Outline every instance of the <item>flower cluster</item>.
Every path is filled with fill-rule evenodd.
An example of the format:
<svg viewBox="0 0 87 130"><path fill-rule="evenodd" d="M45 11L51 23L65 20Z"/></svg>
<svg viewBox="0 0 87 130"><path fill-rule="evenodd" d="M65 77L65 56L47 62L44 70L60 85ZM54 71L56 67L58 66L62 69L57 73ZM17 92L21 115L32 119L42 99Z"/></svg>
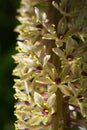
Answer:
<svg viewBox="0 0 87 130"><path fill-rule="evenodd" d="M18 11L19 15L17 18L20 22L20 25L16 27L15 31L19 33L17 40L17 44L16 49L18 53L12 56L17 64L17 67L13 70L13 74L19 78L14 79L15 83L13 87L15 90L14 98L18 100L15 105L16 111L15 109L15 114L17 118L15 125L16 130L58 130L62 129L63 130L67 128L71 129L75 125L79 126L79 121L81 126L87 127L85 122L87 117L87 28L85 28L87 20L86 21L86 16L85 12L83 16L80 20L81 13L81 9L83 13L86 9L87 1L81 0L80 5L77 0L75 6L75 0L74 2L66 0L58 2L45 0L44 1L38 0L21 0L21 5ZM49 13L51 7L52 15L51 17ZM78 112L81 116L81 121L78 117ZM77 4L80 8L75 9ZM58 12L55 15L55 9ZM69 121L69 125L66 123ZM67 120L67 115L69 120ZM84 9L81 8L85 7Z"/></svg>

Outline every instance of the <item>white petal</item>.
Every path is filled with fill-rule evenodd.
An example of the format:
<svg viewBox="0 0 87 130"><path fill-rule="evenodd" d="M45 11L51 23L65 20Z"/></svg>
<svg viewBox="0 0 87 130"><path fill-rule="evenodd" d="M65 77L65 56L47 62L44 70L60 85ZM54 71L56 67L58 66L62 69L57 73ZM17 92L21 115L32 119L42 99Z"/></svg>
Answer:
<svg viewBox="0 0 87 130"><path fill-rule="evenodd" d="M44 61L43 66L45 66L49 60L51 56L50 55L46 55L44 58Z"/></svg>
<svg viewBox="0 0 87 130"><path fill-rule="evenodd" d="M56 98L56 94L55 93L53 94L48 98L47 103L49 107L51 107L55 104Z"/></svg>
<svg viewBox="0 0 87 130"><path fill-rule="evenodd" d="M41 107L43 105L44 101L43 97L38 93L36 91L34 94L34 100L37 105Z"/></svg>

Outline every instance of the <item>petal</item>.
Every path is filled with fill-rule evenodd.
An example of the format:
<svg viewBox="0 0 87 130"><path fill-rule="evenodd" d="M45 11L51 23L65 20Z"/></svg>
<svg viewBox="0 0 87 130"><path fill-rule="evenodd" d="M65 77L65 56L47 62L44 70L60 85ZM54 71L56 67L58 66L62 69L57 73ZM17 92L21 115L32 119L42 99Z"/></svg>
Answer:
<svg viewBox="0 0 87 130"><path fill-rule="evenodd" d="M56 92L57 90L57 85L50 85L52 86L48 86L48 93L51 94Z"/></svg>
<svg viewBox="0 0 87 130"><path fill-rule="evenodd" d="M61 85L59 86L58 86L62 93L66 96L72 96L73 94L71 90L70 91L67 85Z"/></svg>
<svg viewBox="0 0 87 130"><path fill-rule="evenodd" d="M51 115L47 115L49 116L45 116L44 121L43 120L44 125L46 125L50 123L51 121Z"/></svg>
<svg viewBox="0 0 87 130"><path fill-rule="evenodd" d="M43 66L45 66L49 60L51 56L50 55L46 55L44 58L44 59L43 63L44 61Z"/></svg>
<svg viewBox="0 0 87 130"><path fill-rule="evenodd" d="M53 94L49 97L47 101L48 107L52 107L55 103L56 99L56 94L55 93Z"/></svg>
<svg viewBox="0 0 87 130"><path fill-rule="evenodd" d="M61 58L64 59L65 59L65 55L63 51L61 49L57 48L53 48L52 51Z"/></svg>
<svg viewBox="0 0 87 130"><path fill-rule="evenodd" d="M38 93L36 91L34 94L34 100L37 105L41 107L43 105L44 101L43 97Z"/></svg>
<svg viewBox="0 0 87 130"><path fill-rule="evenodd" d="M49 78L51 77L45 76L47 77L44 76L42 77L38 77L36 80L37 83L44 84L53 84L53 81Z"/></svg>
<svg viewBox="0 0 87 130"><path fill-rule="evenodd" d="M35 115L37 116L34 116L30 119L28 123L32 126L34 126L39 125L42 120L43 120L42 116L38 115Z"/></svg>

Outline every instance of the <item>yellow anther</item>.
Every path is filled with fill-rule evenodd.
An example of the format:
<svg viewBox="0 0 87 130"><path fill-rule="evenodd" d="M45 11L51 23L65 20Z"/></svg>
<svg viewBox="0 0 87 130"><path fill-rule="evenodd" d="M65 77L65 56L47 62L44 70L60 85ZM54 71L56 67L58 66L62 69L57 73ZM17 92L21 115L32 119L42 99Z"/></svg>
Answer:
<svg viewBox="0 0 87 130"><path fill-rule="evenodd" d="M14 82L17 82L18 80L19 79L14 79Z"/></svg>
<svg viewBox="0 0 87 130"><path fill-rule="evenodd" d="M23 75L25 76L27 73L28 72L24 72Z"/></svg>
<svg viewBox="0 0 87 130"><path fill-rule="evenodd" d="M61 68L64 68L63 64L62 66L61 64Z"/></svg>
<svg viewBox="0 0 87 130"><path fill-rule="evenodd" d="M24 52L24 49L21 49L21 52Z"/></svg>
<svg viewBox="0 0 87 130"><path fill-rule="evenodd" d="M33 58L36 59L38 58L34 55Z"/></svg>
<svg viewBox="0 0 87 130"><path fill-rule="evenodd" d="M18 99L16 94L15 94L12 96L16 99Z"/></svg>
<svg viewBox="0 0 87 130"><path fill-rule="evenodd" d="M68 61L71 61L72 59L73 58L68 58Z"/></svg>
<svg viewBox="0 0 87 130"><path fill-rule="evenodd" d="M47 103L45 101L43 105L46 106L47 106Z"/></svg>
<svg viewBox="0 0 87 130"><path fill-rule="evenodd" d="M48 113L49 112L47 109L44 111Z"/></svg>
<svg viewBox="0 0 87 130"><path fill-rule="evenodd" d="M39 19L36 19L37 24L39 21Z"/></svg>
<svg viewBox="0 0 87 130"><path fill-rule="evenodd" d="M36 61L36 64L39 64L39 61Z"/></svg>
<svg viewBox="0 0 87 130"><path fill-rule="evenodd" d="M67 78L71 76L67 75L66 78L67 76Z"/></svg>
<svg viewBox="0 0 87 130"><path fill-rule="evenodd" d="M17 50L20 48L17 46L14 48Z"/></svg>
<svg viewBox="0 0 87 130"><path fill-rule="evenodd" d="M53 31L53 34L56 34L56 31Z"/></svg>
<svg viewBox="0 0 87 130"><path fill-rule="evenodd" d="M23 16L25 16L25 14L23 13L20 14Z"/></svg>
<svg viewBox="0 0 87 130"><path fill-rule="evenodd" d="M55 72L53 67L52 70L53 74Z"/></svg>
<svg viewBox="0 0 87 130"><path fill-rule="evenodd" d="M31 32L28 32L28 34L31 34Z"/></svg>
<svg viewBox="0 0 87 130"><path fill-rule="evenodd" d="M29 31L25 30L24 30L25 33Z"/></svg>
<svg viewBox="0 0 87 130"><path fill-rule="evenodd" d="M26 21L27 24L30 24L30 21Z"/></svg>
<svg viewBox="0 0 87 130"><path fill-rule="evenodd" d="M80 57L78 58L76 59L79 60L82 58Z"/></svg>
<svg viewBox="0 0 87 130"><path fill-rule="evenodd" d="M18 70L13 70L13 74L14 73L18 72Z"/></svg>
<svg viewBox="0 0 87 130"><path fill-rule="evenodd" d="M55 27L55 24L52 24L52 27Z"/></svg>
<svg viewBox="0 0 87 130"><path fill-rule="evenodd" d="M32 16L32 19L35 19L35 16Z"/></svg>
<svg viewBox="0 0 87 130"><path fill-rule="evenodd" d="M25 65L28 65L28 62L24 62Z"/></svg>
<svg viewBox="0 0 87 130"><path fill-rule="evenodd" d="M40 103L36 102L36 106L37 105Z"/></svg>
<svg viewBox="0 0 87 130"><path fill-rule="evenodd" d="M31 112L33 113L35 110L32 109Z"/></svg>
<svg viewBox="0 0 87 130"><path fill-rule="evenodd" d="M17 46L15 49L19 52L21 52L21 49Z"/></svg>
<svg viewBox="0 0 87 130"><path fill-rule="evenodd" d="M51 82L55 85L57 83L53 82Z"/></svg>
<svg viewBox="0 0 87 130"><path fill-rule="evenodd" d="M16 105L14 105L14 108L16 108Z"/></svg>
<svg viewBox="0 0 87 130"><path fill-rule="evenodd" d="M16 130L18 130L17 126L15 129Z"/></svg>
<svg viewBox="0 0 87 130"><path fill-rule="evenodd" d="M50 80L50 77L48 76L45 77Z"/></svg>

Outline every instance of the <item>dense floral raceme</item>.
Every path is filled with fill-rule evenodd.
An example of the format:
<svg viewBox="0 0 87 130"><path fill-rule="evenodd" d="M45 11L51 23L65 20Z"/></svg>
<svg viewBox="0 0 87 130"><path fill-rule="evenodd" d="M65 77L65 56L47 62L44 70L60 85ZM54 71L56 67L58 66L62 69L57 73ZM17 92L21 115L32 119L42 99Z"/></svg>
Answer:
<svg viewBox="0 0 87 130"><path fill-rule="evenodd" d="M19 15L17 17L20 23L15 29L16 32L18 32L17 42L16 49L18 53L12 56L17 64L13 71L13 75L18 77L14 79L14 86L15 92L14 96L17 101L15 105L15 110L14 114L16 115L17 119L15 123L15 130L73 130L74 126L80 130L81 127L87 128L87 68L87 12L86 14L87 8L87 1L83 0L77 1L79 0L54 0L56 1L50 0L21 0L20 7L18 10Z"/></svg>

